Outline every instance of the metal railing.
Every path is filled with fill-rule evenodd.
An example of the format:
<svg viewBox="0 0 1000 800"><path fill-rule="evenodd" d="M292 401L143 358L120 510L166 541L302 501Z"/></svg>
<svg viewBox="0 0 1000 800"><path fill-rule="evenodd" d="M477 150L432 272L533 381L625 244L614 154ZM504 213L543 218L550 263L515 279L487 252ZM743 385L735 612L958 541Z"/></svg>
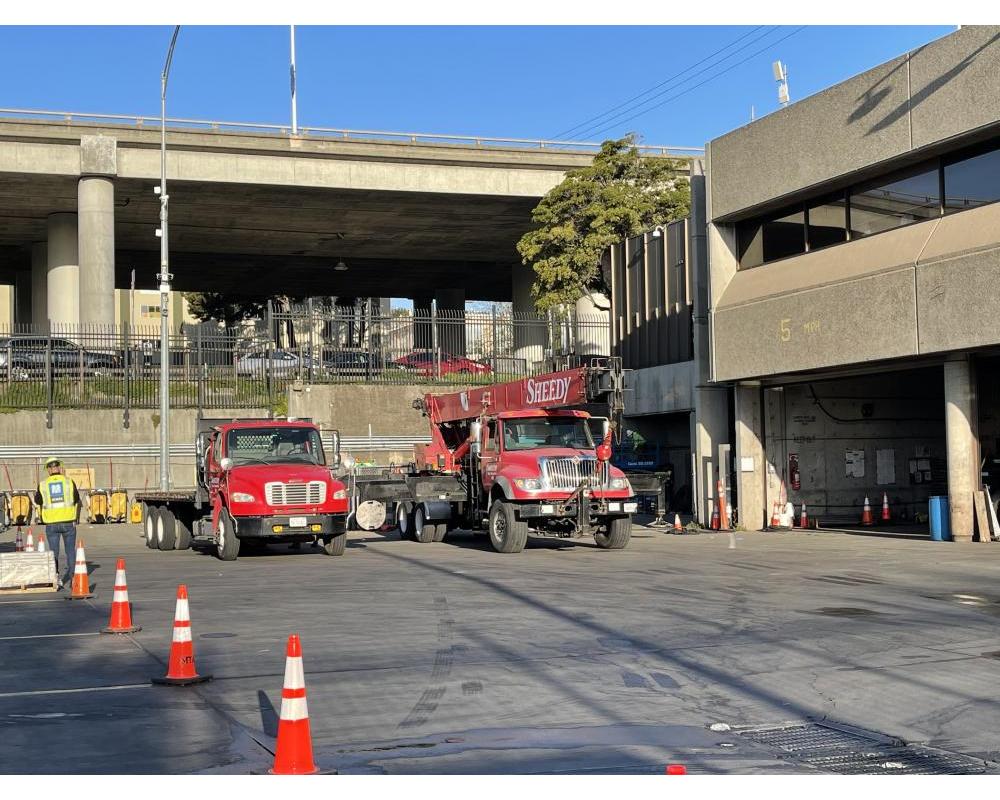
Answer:
<svg viewBox="0 0 1000 800"><path fill-rule="evenodd" d="M186 325L171 337L169 374L171 405L178 408L219 409L263 408L278 411L284 407L289 384L481 385L523 377L550 369L555 362L609 354L610 330L607 315L530 315L498 310L484 312L446 311L388 316L340 307L270 312L264 318L230 330L213 324ZM0 409L46 408L50 422L55 409L120 409L128 426L130 410L157 408L161 376L159 334L157 327L121 325L54 325L43 328L28 325L0 326Z"/></svg>
<svg viewBox="0 0 1000 800"><path fill-rule="evenodd" d="M333 138L351 141L383 141L389 143L470 146L481 148L545 149L569 152L592 153L599 151L603 143L592 142L425 133L354 129L342 129L317 126L300 127L295 135L299 137ZM67 123L105 123L133 125L140 128L149 127L160 130L159 116L124 115L10 108L0 108L0 115L24 119L52 119ZM177 118L167 118L166 122L173 128L214 131L253 132L282 136L292 136L290 125ZM683 158L703 156L704 148L655 145L640 145L638 150L645 155Z"/></svg>

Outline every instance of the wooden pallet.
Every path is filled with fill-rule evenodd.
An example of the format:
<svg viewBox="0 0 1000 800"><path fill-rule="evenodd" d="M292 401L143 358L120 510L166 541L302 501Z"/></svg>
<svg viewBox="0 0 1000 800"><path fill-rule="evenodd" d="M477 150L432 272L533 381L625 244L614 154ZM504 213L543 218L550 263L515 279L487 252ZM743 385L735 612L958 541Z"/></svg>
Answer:
<svg viewBox="0 0 1000 800"><path fill-rule="evenodd" d="M58 591L58 584L40 584L38 585L32 585L17 587L0 588L0 595L8 594L43 593L55 592Z"/></svg>

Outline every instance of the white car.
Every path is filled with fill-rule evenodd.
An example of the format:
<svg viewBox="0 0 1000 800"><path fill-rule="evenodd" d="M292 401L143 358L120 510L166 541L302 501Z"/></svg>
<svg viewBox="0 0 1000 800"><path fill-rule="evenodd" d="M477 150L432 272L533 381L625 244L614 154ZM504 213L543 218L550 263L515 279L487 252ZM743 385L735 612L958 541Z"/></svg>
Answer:
<svg viewBox="0 0 1000 800"><path fill-rule="evenodd" d="M289 377L297 375L301 369L302 373L307 373L311 363L315 372L322 371L322 365L311 360L308 356L300 357L294 353L286 350L273 350L271 351L253 351L239 358L236 363L236 370L238 375L264 378L269 372L272 377Z"/></svg>

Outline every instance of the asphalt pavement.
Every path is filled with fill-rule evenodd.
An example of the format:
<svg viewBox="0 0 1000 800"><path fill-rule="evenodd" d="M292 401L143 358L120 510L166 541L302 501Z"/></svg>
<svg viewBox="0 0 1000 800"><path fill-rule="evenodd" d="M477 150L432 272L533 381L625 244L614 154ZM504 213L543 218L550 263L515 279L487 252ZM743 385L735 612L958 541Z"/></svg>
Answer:
<svg viewBox="0 0 1000 800"><path fill-rule="evenodd" d="M677 535L639 526L627 551L602 551L589 540L532 540L521 555L496 555L482 536L455 532L442 544L401 541L397 533L352 533L346 555L332 558L313 548L275 547L225 563L197 551L163 552L146 550L137 525L81 526L95 598L68 603L61 594L0 594L0 773L243 773L266 770L272 762L288 634L298 633L302 640L311 728L318 765L345 773L651 773L680 762L691 772L754 773L837 771L827 763L745 733L745 729L800 726L810 719L852 726L967 757L967 763L991 772L1000 758L1000 545L935 543L922 538L808 532ZM197 668L215 680L192 688L150 686L150 677L165 675L177 583L188 585ZM128 636L100 635L109 617L115 558L125 557L134 620L143 630ZM12 550L13 531L0 534L0 550Z"/></svg>

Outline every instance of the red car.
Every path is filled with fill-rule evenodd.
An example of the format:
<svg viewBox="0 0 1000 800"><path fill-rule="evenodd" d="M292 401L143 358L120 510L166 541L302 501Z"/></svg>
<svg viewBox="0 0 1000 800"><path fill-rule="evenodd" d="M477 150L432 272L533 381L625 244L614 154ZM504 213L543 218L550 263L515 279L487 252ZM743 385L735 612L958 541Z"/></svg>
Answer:
<svg viewBox="0 0 1000 800"><path fill-rule="evenodd" d="M491 373L492 369L489 365L461 356L452 355L447 353L440 353L440 376L452 374L482 375ZM434 353L424 351L410 353L396 360L396 364L424 377L429 377L434 375L435 366Z"/></svg>

